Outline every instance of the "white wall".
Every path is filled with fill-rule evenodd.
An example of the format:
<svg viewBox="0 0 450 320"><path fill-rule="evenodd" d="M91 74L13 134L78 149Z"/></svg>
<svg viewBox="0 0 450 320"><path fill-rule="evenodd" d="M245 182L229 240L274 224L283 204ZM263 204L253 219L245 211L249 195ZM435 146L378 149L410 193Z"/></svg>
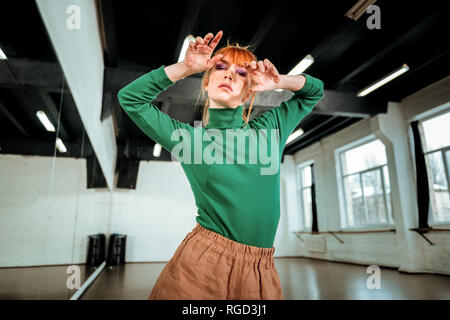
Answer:
<svg viewBox="0 0 450 320"><path fill-rule="evenodd" d="M149 162L141 161L136 190L115 189L111 191L104 189L86 189L86 160L63 158L55 158L53 186L51 183L53 158L49 157L21 156L17 155L0 155L0 235L0 267L85 263L87 255L88 235L99 233L123 233L127 235L126 261L132 262L147 261L168 261L184 238L195 226L196 207L192 191L182 169L177 163L155 161Z"/></svg>
<svg viewBox="0 0 450 320"><path fill-rule="evenodd" d="M334 150L372 134L381 140L386 148L392 192L393 207L396 233L348 234L336 234L344 243L340 243L330 235L303 235L304 239L321 237L325 239L326 252L309 251L307 245L299 240L291 247L296 255L322 259L385 266L398 267L400 271L413 272L433 272L450 274L450 233L432 232L425 234L435 245L431 246L418 233L408 230L417 227L417 203L413 153L409 132L409 120L424 112L432 110L450 101L450 76L406 98L400 103L388 103L388 114L381 114L358 122L294 154L293 164L283 173L284 177L294 176L296 165L312 160L315 164L318 223L319 231L332 231L341 230L340 217L341 202L338 195L338 182ZM288 187L290 207L288 216L300 215L300 209L296 209L297 196L292 194L296 189L295 180ZM298 231L301 227L290 224L289 232Z"/></svg>
<svg viewBox="0 0 450 320"><path fill-rule="evenodd" d="M66 158L57 158L54 164L53 184L51 184L52 168L52 157L46 157L8 155L0 155L0 267L85 263L88 244L88 235L105 232L110 206L111 196L109 192L86 189L86 167L85 160Z"/></svg>

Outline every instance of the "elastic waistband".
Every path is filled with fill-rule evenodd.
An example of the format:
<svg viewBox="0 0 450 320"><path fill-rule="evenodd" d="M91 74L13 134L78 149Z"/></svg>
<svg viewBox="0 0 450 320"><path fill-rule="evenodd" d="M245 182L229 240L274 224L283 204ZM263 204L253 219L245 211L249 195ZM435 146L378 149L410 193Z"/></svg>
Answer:
<svg viewBox="0 0 450 320"><path fill-rule="evenodd" d="M209 249L222 255L232 258L245 260L249 262L265 264L268 267L274 267L274 262L273 258L275 247L267 248L252 246L237 242L221 235L211 230L205 228L197 222L196 226L191 232L192 237L197 236L201 236L202 239L209 242Z"/></svg>

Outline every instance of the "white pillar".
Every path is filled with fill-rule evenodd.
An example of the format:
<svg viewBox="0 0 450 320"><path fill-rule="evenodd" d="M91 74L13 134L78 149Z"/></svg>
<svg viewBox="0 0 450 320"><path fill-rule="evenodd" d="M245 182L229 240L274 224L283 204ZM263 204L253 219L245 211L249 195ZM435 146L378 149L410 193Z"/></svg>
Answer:
<svg viewBox="0 0 450 320"><path fill-rule="evenodd" d="M103 52L100 39L95 2L90 0L36 0L37 5L56 53L81 118L107 182L109 189L113 189L114 179L114 171L117 151L112 117L107 118L102 122L100 118L102 106L104 65L103 60Z"/></svg>
<svg viewBox="0 0 450 320"><path fill-rule="evenodd" d="M397 239L397 244L399 259L399 271L412 272L425 272L424 239L417 233L408 229L418 227L418 217L417 200L415 184L416 184L413 172L411 149L408 140L408 124L405 120L398 103L388 102L388 114L381 114L371 119L371 124L374 134L384 143L389 166L389 176L391 187L391 193L393 205L393 210Z"/></svg>

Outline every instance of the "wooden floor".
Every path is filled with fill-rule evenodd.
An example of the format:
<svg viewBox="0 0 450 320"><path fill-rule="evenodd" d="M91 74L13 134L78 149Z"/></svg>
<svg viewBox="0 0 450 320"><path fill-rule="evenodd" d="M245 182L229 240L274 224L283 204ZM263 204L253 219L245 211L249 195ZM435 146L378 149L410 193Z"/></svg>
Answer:
<svg viewBox="0 0 450 320"><path fill-rule="evenodd" d="M367 266L303 258L275 258L275 264L281 280L284 298L288 300L357 299L369 300L376 299L399 300L408 299L450 299L450 276L431 274L416 274L402 273L392 268L381 268L381 288L369 290L366 285L367 278L371 275L366 273ZM128 300L138 300L147 298L165 264L166 263L128 263L123 266L110 268L106 267L81 298L89 300L101 299ZM69 275L65 273L67 266L52 266L50 267L13 268L0 268L0 299L68 299L76 290L67 290L66 281ZM89 276L93 269L80 264L82 281Z"/></svg>

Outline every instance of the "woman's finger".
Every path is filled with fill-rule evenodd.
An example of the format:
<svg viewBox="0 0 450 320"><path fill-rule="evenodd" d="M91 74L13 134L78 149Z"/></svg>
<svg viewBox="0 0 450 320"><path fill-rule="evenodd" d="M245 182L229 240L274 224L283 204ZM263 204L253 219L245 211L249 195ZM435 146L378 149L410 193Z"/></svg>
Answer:
<svg viewBox="0 0 450 320"><path fill-rule="evenodd" d="M211 67L215 65L223 56L222 54L217 54L211 59L210 59L208 63L209 67Z"/></svg>
<svg viewBox="0 0 450 320"><path fill-rule="evenodd" d="M221 38L223 33L221 29L216 35L209 45L210 48L214 50Z"/></svg>
<svg viewBox="0 0 450 320"><path fill-rule="evenodd" d="M213 36L213 35L212 33L208 33L204 38L204 42L207 46L208 45Z"/></svg>
<svg viewBox="0 0 450 320"><path fill-rule="evenodd" d="M261 72L265 72L265 67L263 62L262 61L258 61L258 65L260 73Z"/></svg>
<svg viewBox="0 0 450 320"><path fill-rule="evenodd" d="M202 38L198 36L197 35L196 40L197 44L204 44L203 38Z"/></svg>
<svg viewBox="0 0 450 320"><path fill-rule="evenodd" d="M268 59L266 59L264 60L264 64L265 66L267 71L272 71L272 65Z"/></svg>

